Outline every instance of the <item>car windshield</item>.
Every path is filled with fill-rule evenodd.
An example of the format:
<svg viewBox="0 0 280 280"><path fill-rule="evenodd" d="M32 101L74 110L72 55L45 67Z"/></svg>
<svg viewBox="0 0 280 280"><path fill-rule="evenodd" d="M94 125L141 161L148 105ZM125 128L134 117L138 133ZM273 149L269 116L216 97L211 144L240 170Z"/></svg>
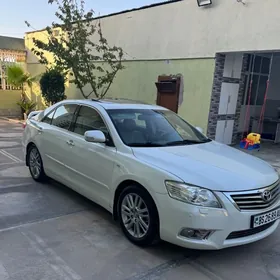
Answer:
<svg viewBox="0 0 280 280"><path fill-rule="evenodd" d="M182 145L199 144L211 141L196 129L182 119L176 114L170 111L166 110L138 109L109 109L107 111L113 123L123 142L127 145L133 147L150 147L171 146Z"/></svg>

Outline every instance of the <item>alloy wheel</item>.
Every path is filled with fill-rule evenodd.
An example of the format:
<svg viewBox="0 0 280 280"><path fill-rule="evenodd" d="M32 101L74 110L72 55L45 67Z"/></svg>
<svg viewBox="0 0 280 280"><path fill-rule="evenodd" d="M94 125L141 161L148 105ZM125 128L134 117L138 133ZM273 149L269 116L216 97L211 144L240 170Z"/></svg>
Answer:
<svg viewBox="0 0 280 280"><path fill-rule="evenodd" d="M41 173L42 167L40 155L37 149L36 148L32 148L29 154L29 162L30 170L34 178L38 179Z"/></svg>
<svg viewBox="0 0 280 280"><path fill-rule="evenodd" d="M146 204L142 198L138 194L134 193L128 193L123 199L121 205L121 217L124 225L129 234L135 238L140 239L144 237L147 233L149 229L150 223L150 216L148 208Z"/></svg>

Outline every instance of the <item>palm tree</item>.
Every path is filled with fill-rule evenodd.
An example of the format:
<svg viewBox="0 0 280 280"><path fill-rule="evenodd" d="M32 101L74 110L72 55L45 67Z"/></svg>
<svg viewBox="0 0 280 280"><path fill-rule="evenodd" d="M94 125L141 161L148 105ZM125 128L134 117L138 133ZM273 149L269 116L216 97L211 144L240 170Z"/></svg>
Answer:
<svg viewBox="0 0 280 280"><path fill-rule="evenodd" d="M27 84L30 88L32 85L33 80L34 82L34 78L31 77L30 74L24 72L24 71L21 66L17 65L12 65L7 68L7 82L15 87L19 87L22 89L21 98L23 102L26 98L24 88L24 84Z"/></svg>
<svg viewBox="0 0 280 280"><path fill-rule="evenodd" d="M7 82L15 87L19 87L22 89L21 96L21 101L17 103L21 108L24 117L24 113L28 113L26 108L30 107L35 107L36 104L32 102L27 100L24 88L25 83L26 84L31 88L33 81L36 79L29 74L30 73L25 73L25 72L21 66L15 64L10 66L7 69ZM33 104L28 104L31 103Z"/></svg>

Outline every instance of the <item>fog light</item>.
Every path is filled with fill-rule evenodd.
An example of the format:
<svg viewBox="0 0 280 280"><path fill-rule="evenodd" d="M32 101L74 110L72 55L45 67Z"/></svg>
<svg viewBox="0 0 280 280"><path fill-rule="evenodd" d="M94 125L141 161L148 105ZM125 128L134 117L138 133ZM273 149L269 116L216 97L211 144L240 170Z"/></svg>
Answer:
<svg viewBox="0 0 280 280"><path fill-rule="evenodd" d="M193 229L185 228L181 230L180 235L187 238L195 239L200 240L207 239L209 236L213 231L209 230L203 230Z"/></svg>

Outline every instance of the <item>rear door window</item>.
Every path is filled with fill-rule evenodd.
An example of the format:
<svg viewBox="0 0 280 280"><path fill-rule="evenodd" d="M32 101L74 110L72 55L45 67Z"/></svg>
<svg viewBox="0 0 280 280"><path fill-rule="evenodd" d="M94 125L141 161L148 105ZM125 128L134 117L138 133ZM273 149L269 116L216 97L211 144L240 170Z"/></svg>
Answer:
<svg viewBox="0 0 280 280"><path fill-rule="evenodd" d="M56 109L52 118L51 124L57 127L68 130L74 117L75 112L77 108L77 105L75 104L66 104L60 106Z"/></svg>
<svg viewBox="0 0 280 280"><path fill-rule="evenodd" d="M46 116L42 119L43 124L44 123L51 124L53 116L55 112L55 110L54 110L51 112Z"/></svg>

